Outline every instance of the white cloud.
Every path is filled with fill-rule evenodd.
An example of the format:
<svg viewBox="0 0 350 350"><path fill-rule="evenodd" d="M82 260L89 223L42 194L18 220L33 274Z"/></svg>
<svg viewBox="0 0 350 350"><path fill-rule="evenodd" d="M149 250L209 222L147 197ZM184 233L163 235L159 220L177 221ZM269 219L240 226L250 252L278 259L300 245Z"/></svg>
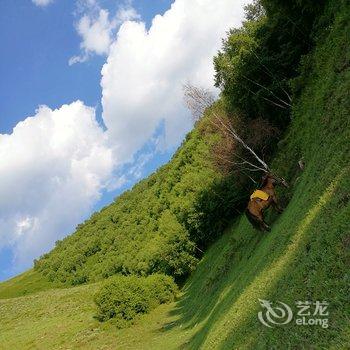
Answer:
<svg viewBox="0 0 350 350"><path fill-rule="evenodd" d="M132 6L132 2L131 1L127 1L126 3L121 5L118 9L115 18L117 25L127 21L135 20L139 20L141 17L137 12Z"/></svg>
<svg viewBox="0 0 350 350"><path fill-rule="evenodd" d="M103 55L108 54L112 39L113 34L120 24L127 21L141 18L129 2L120 6L116 14L111 17L108 10L100 8L97 2L93 0L89 0L83 4L85 5L80 4L80 11L88 12L82 16L76 25L77 32L82 40L80 47L82 54L69 58L69 65L80 63L87 61L92 54Z"/></svg>
<svg viewBox="0 0 350 350"><path fill-rule="evenodd" d="M110 184L114 166L111 151L106 145L105 134L96 122L94 108L86 107L82 102L78 101L68 105L64 105L55 111L45 106L39 108L34 117L30 117L19 123L10 135L0 133L0 246L14 246L17 267L27 265L32 259L50 248L55 240L64 236L90 212L92 205L99 199L102 189Z"/></svg>
<svg viewBox="0 0 350 350"><path fill-rule="evenodd" d="M32 0L33 3L37 6L44 7L52 3L55 0Z"/></svg>
<svg viewBox="0 0 350 350"><path fill-rule="evenodd" d="M102 70L102 91L103 117L110 139L114 141L114 149L119 162L128 161L135 152L150 138L161 121L165 120L166 135L165 140L168 146L176 145L190 127L188 115L183 106L182 85L188 81L207 88L213 88L213 57L221 45L221 40L228 29L241 23L245 0L234 1L230 0L176 0L163 16L159 15L154 18L151 26L148 31L144 23L129 21L122 24L115 40L111 46L107 61Z"/></svg>

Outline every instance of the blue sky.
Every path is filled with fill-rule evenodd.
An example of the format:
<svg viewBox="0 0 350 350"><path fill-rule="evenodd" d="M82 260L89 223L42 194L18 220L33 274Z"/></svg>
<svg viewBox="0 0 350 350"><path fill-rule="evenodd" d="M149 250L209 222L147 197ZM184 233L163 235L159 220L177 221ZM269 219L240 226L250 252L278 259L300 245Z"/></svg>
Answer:
<svg viewBox="0 0 350 350"><path fill-rule="evenodd" d="M190 115L184 108L182 98L182 84L189 81L206 88L213 89L213 75L212 58L217 51L227 29L240 24L244 1L221 0L214 2L207 0L137 0L133 1L99 0L2 0L0 4L0 36L1 42L0 79L0 176L2 180L0 187L0 282L31 267L32 260L53 247L55 241L74 231L74 227L96 210L111 202L116 196L169 160L174 151L191 127ZM69 64L71 57L77 57L80 62Z"/></svg>
<svg viewBox="0 0 350 350"><path fill-rule="evenodd" d="M57 1L44 8L37 7L30 0L2 0L0 6L0 38L2 44L0 50L1 59L0 64L0 72L1 76L0 85L1 98L0 111L0 133L10 133L13 127L26 116L32 115L39 104L46 104L53 108L57 108L63 104L80 98L88 105L100 107L101 91L99 84L101 76L101 67L105 61L105 57L95 56L85 64L70 66L67 63L70 57L79 52L80 39L72 25L78 18L74 15L76 8L75 2L67 0ZM139 0L134 2L134 6L142 15L142 19L149 25L154 15L163 12L170 7L172 0ZM116 8L118 1L101 1L101 5L111 9Z"/></svg>

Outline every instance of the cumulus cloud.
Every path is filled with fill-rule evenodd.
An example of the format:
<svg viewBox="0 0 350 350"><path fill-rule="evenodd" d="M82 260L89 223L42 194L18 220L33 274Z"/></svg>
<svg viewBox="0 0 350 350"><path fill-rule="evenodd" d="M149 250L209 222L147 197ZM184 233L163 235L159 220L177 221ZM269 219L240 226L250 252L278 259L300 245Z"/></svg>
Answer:
<svg viewBox="0 0 350 350"><path fill-rule="evenodd" d="M44 7L48 5L54 1L52 0L32 0L33 3L37 6Z"/></svg>
<svg viewBox="0 0 350 350"><path fill-rule="evenodd" d="M140 18L140 16L132 6L130 2L124 4L119 7L117 12L114 16L110 16L109 11L101 8L97 2L93 0L90 0L82 5L80 3L80 11L88 12L82 16L76 25L77 32L82 40L80 46L82 53L69 59L69 65L80 63L87 61L92 54L103 55L108 54L112 39L112 35L123 22Z"/></svg>
<svg viewBox="0 0 350 350"><path fill-rule="evenodd" d="M102 93L103 117L110 139L115 141L115 152L120 162L128 161L132 155L151 137L159 124L165 120L166 135L165 139L168 146L174 146L191 126L188 115L183 106L182 85L188 81L206 88L213 88L213 69L212 58L221 45L221 40L228 29L241 23L245 0L217 0L176 0L164 15L157 15L153 20L149 30L143 22L128 21L122 24L110 49L107 61L102 70Z"/></svg>
<svg viewBox="0 0 350 350"><path fill-rule="evenodd" d="M11 245L14 249L17 268L26 265L43 252L51 247L53 242L69 233L91 210L92 205L97 201L103 188L110 186L114 165L111 151L106 144L105 134L96 121L94 109L86 106L78 101L54 110L44 106L38 109L34 117L30 117L19 123L10 134L0 134L0 239L0 247Z"/></svg>

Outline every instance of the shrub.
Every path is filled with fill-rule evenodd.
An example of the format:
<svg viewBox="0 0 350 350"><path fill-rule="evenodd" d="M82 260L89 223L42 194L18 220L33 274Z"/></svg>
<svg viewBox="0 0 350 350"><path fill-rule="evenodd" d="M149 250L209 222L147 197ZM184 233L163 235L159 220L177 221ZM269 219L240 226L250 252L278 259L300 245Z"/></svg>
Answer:
<svg viewBox="0 0 350 350"><path fill-rule="evenodd" d="M139 315L147 313L160 304L172 302L177 291L177 287L172 278L164 275L157 274L146 277L126 276L115 276L107 280L95 296L95 302L98 308L98 313L96 317L101 322L106 321L110 319L114 319L114 323L121 329L131 323Z"/></svg>
<svg viewBox="0 0 350 350"><path fill-rule="evenodd" d="M155 300L157 305L172 302L177 291L177 286L174 281L172 277L161 274L155 274L145 278L145 282L148 289L150 293L152 300Z"/></svg>

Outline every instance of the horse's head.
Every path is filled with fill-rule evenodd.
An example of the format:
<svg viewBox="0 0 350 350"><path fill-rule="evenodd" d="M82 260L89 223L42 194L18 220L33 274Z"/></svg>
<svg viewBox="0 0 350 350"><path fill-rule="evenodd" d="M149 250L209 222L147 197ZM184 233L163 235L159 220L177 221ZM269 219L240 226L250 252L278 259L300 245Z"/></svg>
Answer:
<svg viewBox="0 0 350 350"><path fill-rule="evenodd" d="M266 173L262 178L262 187L263 187L269 183L270 184L274 186L279 185L281 185L287 188L289 187L289 186L285 179L281 177L279 177L271 173Z"/></svg>

